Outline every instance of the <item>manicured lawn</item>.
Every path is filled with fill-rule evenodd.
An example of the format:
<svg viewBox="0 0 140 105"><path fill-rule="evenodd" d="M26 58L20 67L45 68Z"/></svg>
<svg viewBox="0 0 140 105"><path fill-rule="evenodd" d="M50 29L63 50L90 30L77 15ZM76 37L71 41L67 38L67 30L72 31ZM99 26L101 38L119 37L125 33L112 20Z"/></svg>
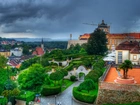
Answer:
<svg viewBox="0 0 140 105"><path fill-rule="evenodd" d="M62 92L68 88L68 87L74 83L74 82L67 79L64 79L62 84L63 84L61 89L61 93Z"/></svg>

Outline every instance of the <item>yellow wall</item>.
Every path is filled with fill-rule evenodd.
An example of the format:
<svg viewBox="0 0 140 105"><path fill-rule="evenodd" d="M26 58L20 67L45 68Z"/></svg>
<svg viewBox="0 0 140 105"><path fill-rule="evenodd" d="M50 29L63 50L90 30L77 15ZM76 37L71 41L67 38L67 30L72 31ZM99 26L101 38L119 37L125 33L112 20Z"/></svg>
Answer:
<svg viewBox="0 0 140 105"><path fill-rule="evenodd" d="M0 55L2 55L6 57L9 57L10 56L10 52L0 52Z"/></svg>

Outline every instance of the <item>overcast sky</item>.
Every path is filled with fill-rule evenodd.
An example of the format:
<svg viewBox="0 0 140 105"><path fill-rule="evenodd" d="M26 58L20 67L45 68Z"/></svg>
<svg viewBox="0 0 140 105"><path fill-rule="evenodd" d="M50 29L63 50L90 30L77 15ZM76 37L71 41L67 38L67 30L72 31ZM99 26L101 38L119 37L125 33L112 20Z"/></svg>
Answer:
<svg viewBox="0 0 140 105"><path fill-rule="evenodd" d="M68 39L71 33L73 35L73 39L78 39L79 35L86 33L90 33L94 31L94 29L98 26L94 25L87 25L82 23L97 24L101 23L102 19L111 26L111 33L134 32L140 32L140 0L0 0L0 36L3 37L33 37L59 39Z"/></svg>

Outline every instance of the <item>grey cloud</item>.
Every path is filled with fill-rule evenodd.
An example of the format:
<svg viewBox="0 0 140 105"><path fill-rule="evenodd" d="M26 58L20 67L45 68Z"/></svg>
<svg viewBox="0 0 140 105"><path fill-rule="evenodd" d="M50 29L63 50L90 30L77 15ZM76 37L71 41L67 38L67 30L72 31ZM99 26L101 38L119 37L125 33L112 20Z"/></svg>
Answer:
<svg viewBox="0 0 140 105"><path fill-rule="evenodd" d="M139 7L140 1L138 0L133 1L131 0L58 0L19 0L5 0L4 2L0 1L0 25L5 25L2 29L3 32L8 33L16 33L20 32L25 33L34 33L34 34L39 36L40 35L49 34L47 33L54 35L58 34L62 34L79 33L79 34L84 33L92 32L96 26L85 25L81 23L83 23L87 22L88 23L92 23L92 22L96 24L100 23L103 18L107 23L111 23L112 32L126 32L133 31L132 29L138 28L138 23L140 16L140 5ZM80 35L76 35L77 37Z"/></svg>

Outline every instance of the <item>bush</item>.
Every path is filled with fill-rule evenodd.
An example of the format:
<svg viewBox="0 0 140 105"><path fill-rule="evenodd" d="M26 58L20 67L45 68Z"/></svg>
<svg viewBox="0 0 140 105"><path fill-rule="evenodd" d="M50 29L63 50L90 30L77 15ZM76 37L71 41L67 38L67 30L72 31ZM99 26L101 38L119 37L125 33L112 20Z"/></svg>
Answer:
<svg viewBox="0 0 140 105"><path fill-rule="evenodd" d="M47 85L44 85L42 89L41 94L45 96L53 95L57 94L61 92L61 87L60 86L56 86L52 87Z"/></svg>
<svg viewBox="0 0 140 105"><path fill-rule="evenodd" d="M2 98L0 98L0 105L6 105L8 101L6 97Z"/></svg>
<svg viewBox="0 0 140 105"><path fill-rule="evenodd" d="M23 91L19 94L20 95L16 97L16 99L21 100L23 100L27 102L25 103L29 103L29 102L34 100L35 98L35 92L27 91ZM26 94L25 95L25 93L26 93Z"/></svg>
<svg viewBox="0 0 140 105"><path fill-rule="evenodd" d="M77 87L74 87L73 90L73 94L74 98L80 101L88 103L93 103L94 102L96 98L96 94L93 94L93 95L80 92L77 90Z"/></svg>
<svg viewBox="0 0 140 105"><path fill-rule="evenodd" d="M71 77L70 75L70 80L73 81L77 80L76 79L76 76L72 75Z"/></svg>
<svg viewBox="0 0 140 105"><path fill-rule="evenodd" d="M93 72L95 71L94 70L90 71L85 77L85 80L90 79L91 79L95 82L98 82L98 78L100 77L97 73Z"/></svg>
<svg viewBox="0 0 140 105"><path fill-rule="evenodd" d="M85 90L88 91L88 94L91 90L95 89L94 83L93 80L89 79L86 80L79 85L77 89L79 91Z"/></svg>

